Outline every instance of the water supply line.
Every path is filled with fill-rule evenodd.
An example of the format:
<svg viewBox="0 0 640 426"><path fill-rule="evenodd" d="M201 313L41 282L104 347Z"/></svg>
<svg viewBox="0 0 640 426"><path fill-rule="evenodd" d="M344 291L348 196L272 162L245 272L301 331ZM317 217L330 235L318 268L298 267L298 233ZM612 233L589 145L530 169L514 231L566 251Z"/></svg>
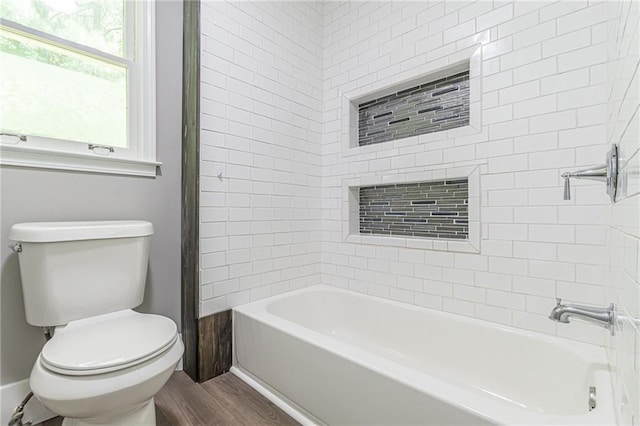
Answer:
<svg viewBox="0 0 640 426"><path fill-rule="evenodd" d="M29 392L29 393L16 408L12 411L12 414L8 423L8 426L28 426L32 425L32 421L28 420L26 423L22 421L25 413L25 406L33 396L33 392ZM54 327L43 327L43 331L45 338L47 342L53 337L55 329Z"/></svg>
<svg viewBox="0 0 640 426"><path fill-rule="evenodd" d="M32 421L30 420L25 423L22 420L24 415L24 411L25 407L28 402L33 396L33 392L29 392L29 393L17 407L13 411L11 417L9 421L8 426L28 426L32 425Z"/></svg>

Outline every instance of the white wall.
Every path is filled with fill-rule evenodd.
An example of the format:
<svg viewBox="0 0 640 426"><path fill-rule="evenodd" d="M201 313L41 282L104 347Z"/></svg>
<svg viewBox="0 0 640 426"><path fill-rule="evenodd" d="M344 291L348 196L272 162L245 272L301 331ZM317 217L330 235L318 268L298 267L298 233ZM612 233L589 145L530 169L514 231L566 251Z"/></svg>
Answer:
<svg viewBox="0 0 640 426"><path fill-rule="evenodd" d="M575 182L572 201L563 201L561 172L603 163L607 149L605 126L605 87L607 24L607 5L601 1L425 2L326 2L324 11L323 208L323 282L397 300L541 332L604 344L606 334L599 328L582 324L559 325L546 318L560 296L567 302L603 305L607 270L606 227L607 196L602 183ZM345 179L429 170L439 170L472 164L481 166L481 204L482 238L480 255L344 243L341 226L342 183ZM454 132L424 136L419 143L390 143L382 147L363 147L359 155L343 156L341 137L341 98L369 87L397 82L468 57L482 45L481 128L468 136L454 136Z"/></svg>
<svg viewBox="0 0 640 426"><path fill-rule="evenodd" d="M640 51L639 35L640 1L634 0L629 2L609 2L609 35L607 79L607 141L619 145L621 168L618 201L610 208L610 238L608 247L611 259L611 271L607 281L607 301L613 301L627 318L619 322L617 335L610 340L610 360L617 373L614 387L619 419L622 424L638 424L640 417L640 325L628 319L640 317L640 168L640 75L639 71Z"/></svg>
<svg viewBox="0 0 640 426"><path fill-rule="evenodd" d="M181 109L182 1L163 1L157 3L157 156L162 163L161 174L156 179L5 167L0 168L1 202L0 251L1 255L0 314L0 385L8 384L27 378L44 341L41 330L26 323L23 304L17 256L7 249L9 228L14 223L32 221L129 219L149 220L155 225L155 234L152 241L145 301L139 310L167 315L180 324L180 193L181 171Z"/></svg>
<svg viewBox="0 0 640 426"><path fill-rule="evenodd" d="M200 317L240 304L320 281L321 191L322 27L321 4L313 2L243 2L203 1L201 13L201 159L200 264L201 268Z"/></svg>

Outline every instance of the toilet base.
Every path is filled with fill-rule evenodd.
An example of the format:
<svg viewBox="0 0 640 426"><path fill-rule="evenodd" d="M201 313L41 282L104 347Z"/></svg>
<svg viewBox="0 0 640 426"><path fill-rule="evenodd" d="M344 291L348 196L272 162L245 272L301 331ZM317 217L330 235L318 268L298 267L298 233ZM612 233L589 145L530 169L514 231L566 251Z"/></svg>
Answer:
<svg viewBox="0 0 640 426"><path fill-rule="evenodd" d="M107 426L129 426L133 425L148 426L156 426L155 407L154 398L152 398L131 410L124 413L114 413L110 416L102 416L98 418L82 419L64 418L61 426L96 426L100 425Z"/></svg>

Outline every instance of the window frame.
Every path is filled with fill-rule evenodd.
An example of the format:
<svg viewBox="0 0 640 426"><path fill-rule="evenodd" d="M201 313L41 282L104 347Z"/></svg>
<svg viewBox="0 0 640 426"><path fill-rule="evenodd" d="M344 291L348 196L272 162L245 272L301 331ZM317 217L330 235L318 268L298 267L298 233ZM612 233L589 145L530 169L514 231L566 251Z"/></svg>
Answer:
<svg viewBox="0 0 640 426"><path fill-rule="evenodd" d="M127 71L128 123L129 148L114 147L113 152L101 147L91 149L89 144L75 141L62 140L24 134L14 136L0 135L0 165L127 175L156 176L157 167L162 164L156 160L156 116L155 1L131 1L125 0L125 42L123 58L91 47L80 44L4 19L0 19L0 25L7 30L41 41L60 48L111 63L126 67ZM26 136L26 140L22 140L19 136Z"/></svg>

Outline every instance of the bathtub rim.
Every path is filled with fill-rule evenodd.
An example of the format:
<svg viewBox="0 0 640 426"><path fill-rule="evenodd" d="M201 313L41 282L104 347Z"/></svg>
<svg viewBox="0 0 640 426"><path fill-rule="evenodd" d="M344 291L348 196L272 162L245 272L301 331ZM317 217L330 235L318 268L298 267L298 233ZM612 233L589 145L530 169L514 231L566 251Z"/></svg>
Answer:
<svg viewBox="0 0 640 426"><path fill-rule="evenodd" d="M243 315L288 334L306 343L387 377L444 402L486 420L503 424L560 424L603 425L616 424L611 373L609 369L605 347L579 342L564 338L490 322L474 318L361 293L325 284L318 284L283 293L233 308L233 315ZM593 364L606 366L606 369L598 369L594 374L594 380L598 389L598 411L572 415L545 414L517 407L472 390L421 371L416 371L397 362L367 351L301 325L270 312L267 308L269 304L299 294L326 291L342 293L352 296L393 305L402 309L408 309L419 312L427 312L442 318L452 317L475 326L492 328L509 333L533 338L562 347ZM234 326L233 366L270 390L277 392L253 374L243 369L238 360L235 341L236 333ZM437 388L437 394L432 390Z"/></svg>

